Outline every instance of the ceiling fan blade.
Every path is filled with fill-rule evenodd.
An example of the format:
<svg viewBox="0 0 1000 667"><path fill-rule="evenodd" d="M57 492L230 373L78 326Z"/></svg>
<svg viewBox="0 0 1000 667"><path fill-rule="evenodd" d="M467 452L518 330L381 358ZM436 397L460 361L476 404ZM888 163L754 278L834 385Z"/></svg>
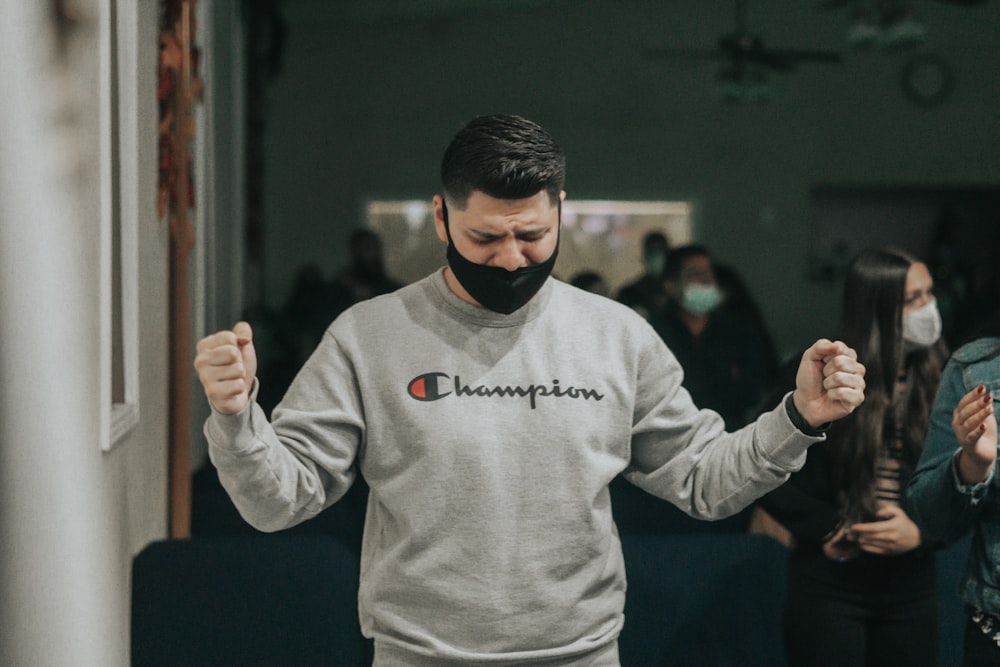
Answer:
<svg viewBox="0 0 1000 667"><path fill-rule="evenodd" d="M753 35L745 34L735 34L724 37L720 40L718 50L734 61L750 62L766 66L778 71L788 71L792 69L800 62L841 62L841 55L834 51L809 50L805 49L777 49L766 47L761 39Z"/></svg>
<svg viewBox="0 0 1000 667"><path fill-rule="evenodd" d="M808 50L779 49L769 49L767 52L775 56L798 62L829 63L840 63L844 60L840 52L832 51Z"/></svg>
<svg viewBox="0 0 1000 667"><path fill-rule="evenodd" d="M763 50L759 52L747 54L741 57L750 62L754 62L764 65L777 72L787 72L793 70L799 63L837 63L841 62L840 54L833 52L803 51L797 50Z"/></svg>
<svg viewBox="0 0 1000 667"><path fill-rule="evenodd" d="M663 60L671 59L680 60L716 60L726 56L717 50L712 50L688 48L648 48L641 51L644 58Z"/></svg>
<svg viewBox="0 0 1000 667"><path fill-rule="evenodd" d="M747 0L735 0L736 18L736 30L723 35L719 38L715 49L669 48L647 48L642 51L643 56L650 59L697 60L725 60L733 70L741 70L750 67L757 69L764 67L780 72L792 70L799 62L828 63L840 63L843 57L837 51L808 50L804 49L768 49L758 36L747 30ZM826 5L849 4L857 0L824 0Z"/></svg>

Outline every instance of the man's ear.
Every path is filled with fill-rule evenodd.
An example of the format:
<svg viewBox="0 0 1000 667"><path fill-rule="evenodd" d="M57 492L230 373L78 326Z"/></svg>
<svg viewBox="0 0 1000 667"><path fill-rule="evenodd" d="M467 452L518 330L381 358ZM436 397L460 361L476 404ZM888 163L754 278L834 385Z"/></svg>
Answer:
<svg viewBox="0 0 1000 667"><path fill-rule="evenodd" d="M439 239L445 243L449 242L444 220L444 199L439 195L434 195L432 201L434 212L434 220L436 233Z"/></svg>

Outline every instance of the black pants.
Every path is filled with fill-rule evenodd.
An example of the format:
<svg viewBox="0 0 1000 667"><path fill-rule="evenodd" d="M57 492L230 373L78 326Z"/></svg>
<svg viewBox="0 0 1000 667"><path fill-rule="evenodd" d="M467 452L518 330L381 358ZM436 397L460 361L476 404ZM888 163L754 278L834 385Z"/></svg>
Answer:
<svg viewBox="0 0 1000 667"><path fill-rule="evenodd" d="M811 585L803 586L790 585L785 609L784 630L789 667L936 667L938 660L938 619L936 598L933 592L915 595L884 591L850 591Z"/></svg>
<svg viewBox="0 0 1000 667"><path fill-rule="evenodd" d="M978 625L970 619L966 626L964 640L964 650L963 667L995 667L1000 664L1000 648L993 637L982 632Z"/></svg>

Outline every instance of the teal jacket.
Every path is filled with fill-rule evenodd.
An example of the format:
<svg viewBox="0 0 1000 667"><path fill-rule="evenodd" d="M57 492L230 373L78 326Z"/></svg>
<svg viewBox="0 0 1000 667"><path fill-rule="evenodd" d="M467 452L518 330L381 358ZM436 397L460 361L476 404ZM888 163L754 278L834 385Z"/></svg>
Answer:
<svg viewBox="0 0 1000 667"><path fill-rule="evenodd" d="M975 485L966 485L960 481L955 466L959 446L951 426L953 410L962 396L981 384L992 394L995 409L1000 410L1000 338L980 338L958 349L945 367L936 395L925 445L921 458L908 486L907 495L912 517L928 540L952 543L972 531L973 535L966 567L960 586L960 595L967 603L994 615L1000 614L1000 480L995 465L986 481Z"/></svg>

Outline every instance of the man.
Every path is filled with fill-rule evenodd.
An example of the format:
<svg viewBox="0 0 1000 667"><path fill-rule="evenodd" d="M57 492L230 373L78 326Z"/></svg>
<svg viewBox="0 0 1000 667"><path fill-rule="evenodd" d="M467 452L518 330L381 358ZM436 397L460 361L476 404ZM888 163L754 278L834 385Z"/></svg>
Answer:
<svg viewBox="0 0 1000 667"><path fill-rule="evenodd" d="M211 458L243 517L262 530L278 530L312 517L342 496L360 471L370 488L362 557L359 609L363 633L375 640L375 665L479 664L618 665L616 638L622 626L625 580L621 547L612 522L607 484L623 470L630 481L707 520L734 513L802 466L807 446L823 438L815 427L850 413L863 399L863 368L844 344L820 340L804 354L799 385L786 402L740 433L727 434L718 415L697 409L680 385L681 369L651 327L627 307L549 278L557 253L565 168L564 154L544 129L518 116L489 116L474 119L456 134L441 160L442 193L433 197L437 234L447 245L447 267L398 291L355 305L334 322L268 422L253 401L255 356L250 328L244 323L201 340L195 363L214 411L206 423Z"/></svg>
<svg viewBox="0 0 1000 667"><path fill-rule="evenodd" d="M674 248L669 255L666 282L669 299L667 307L651 321L668 347L677 358L684 372L683 384L699 407L711 409L721 414L729 430L744 426L760 405L765 389L765 377L763 341L752 324L724 309L724 295L718 283L712 258L707 248L699 243Z"/></svg>

